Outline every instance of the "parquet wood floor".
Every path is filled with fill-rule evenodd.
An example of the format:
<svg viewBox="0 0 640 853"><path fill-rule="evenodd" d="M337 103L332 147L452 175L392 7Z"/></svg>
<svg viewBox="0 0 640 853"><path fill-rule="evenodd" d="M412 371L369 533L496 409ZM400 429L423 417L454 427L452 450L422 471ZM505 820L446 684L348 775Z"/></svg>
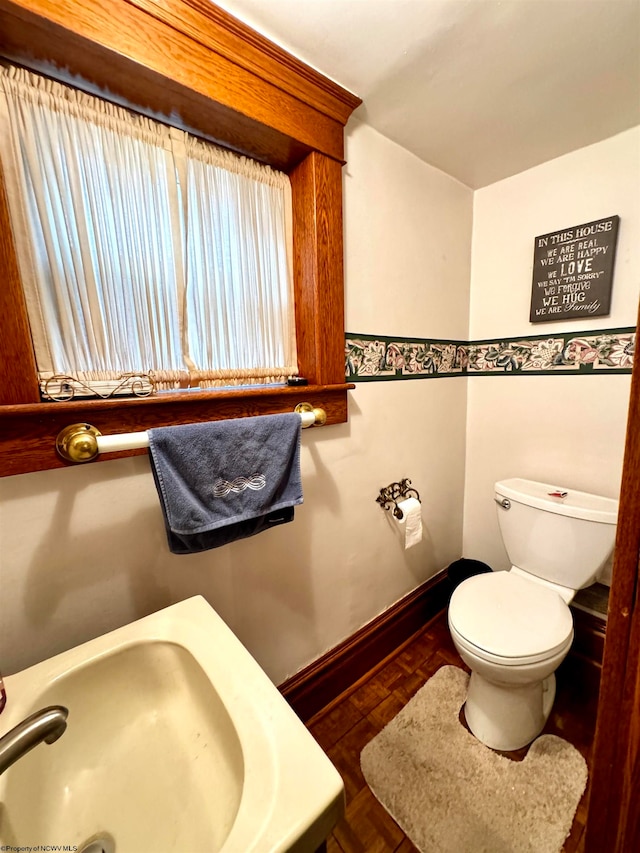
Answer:
<svg viewBox="0 0 640 853"><path fill-rule="evenodd" d="M452 664L466 669L452 643L446 621L446 613L442 613L377 667L317 714L306 725L344 778L347 802L346 814L327 841L327 853L412 853L416 848L378 802L365 782L360 767L360 751L397 713L441 665ZM589 764L595 727L598 681L592 677L590 685L575 676L573 659L568 658L557 673L557 693L553 711L544 731L564 737L579 749ZM582 853L589 785L578 808L571 833L564 846L564 853ZM516 753L504 753L514 760L522 760L528 751L526 747Z"/></svg>

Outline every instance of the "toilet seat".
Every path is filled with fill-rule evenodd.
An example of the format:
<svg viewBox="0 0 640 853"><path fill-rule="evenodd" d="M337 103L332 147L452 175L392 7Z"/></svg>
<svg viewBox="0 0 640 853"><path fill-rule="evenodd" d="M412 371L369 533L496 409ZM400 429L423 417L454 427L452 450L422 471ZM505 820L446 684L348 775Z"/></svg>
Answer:
<svg viewBox="0 0 640 853"><path fill-rule="evenodd" d="M544 661L567 649L573 638L573 621L569 607L557 592L511 572L493 572L470 577L455 589L449 605L449 623L461 643L470 652L486 660L507 666L522 665Z"/></svg>

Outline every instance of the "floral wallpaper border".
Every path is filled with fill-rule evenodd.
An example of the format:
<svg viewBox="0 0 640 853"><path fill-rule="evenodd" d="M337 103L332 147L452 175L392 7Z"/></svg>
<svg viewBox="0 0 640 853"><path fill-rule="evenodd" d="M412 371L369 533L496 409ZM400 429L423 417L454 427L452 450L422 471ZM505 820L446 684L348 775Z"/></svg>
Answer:
<svg viewBox="0 0 640 853"><path fill-rule="evenodd" d="M346 333L345 350L345 364L346 380L350 382L447 377L451 376L541 374L585 375L603 373L630 373L632 369L636 336L634 327L577 333L569 332L552 335L529 336L468 342L380 336Z"/></svg>

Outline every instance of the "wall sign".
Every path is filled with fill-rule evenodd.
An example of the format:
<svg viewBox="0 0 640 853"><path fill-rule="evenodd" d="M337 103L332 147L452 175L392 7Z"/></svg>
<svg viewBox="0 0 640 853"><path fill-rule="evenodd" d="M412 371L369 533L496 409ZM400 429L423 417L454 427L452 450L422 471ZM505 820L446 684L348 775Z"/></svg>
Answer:
<svg viewBox="0 0 640 853"><path fill-rule="evenodd" d="M619 221L619 215L543 235L535 238L532 293L530 319L531 323L606 315L610 313L612 279Z"/></svg>

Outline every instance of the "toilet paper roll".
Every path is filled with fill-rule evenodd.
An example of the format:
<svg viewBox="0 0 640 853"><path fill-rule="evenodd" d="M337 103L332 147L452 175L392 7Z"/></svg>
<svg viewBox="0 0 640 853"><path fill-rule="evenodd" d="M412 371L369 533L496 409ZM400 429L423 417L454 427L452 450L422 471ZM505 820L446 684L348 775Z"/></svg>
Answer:
<svg viewBox="0 0 640 853"><path fill-rule="evenodd" d="M419 543L422 539L422 531L421 502L414 498L409 498L396 504L402 512L403 516L398 522L404 530L404 536L405 550Z"/></svg>

